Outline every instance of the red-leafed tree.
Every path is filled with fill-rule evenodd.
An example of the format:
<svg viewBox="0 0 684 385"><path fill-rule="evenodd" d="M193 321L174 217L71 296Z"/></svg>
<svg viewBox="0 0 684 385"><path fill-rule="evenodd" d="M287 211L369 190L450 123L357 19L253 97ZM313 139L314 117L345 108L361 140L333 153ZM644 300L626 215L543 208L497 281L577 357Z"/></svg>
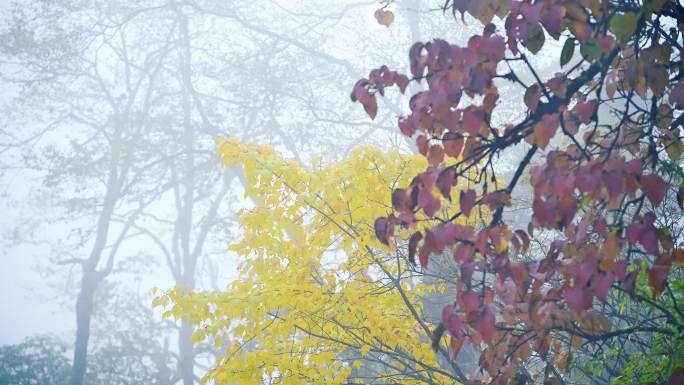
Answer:
<svg viewBox="0 0 684 385"><path fill-rule="evenodd" d="M441 40L414 43L409 52L410 72L409 76L382 66L357 82L351 94L373 120L378 112L378 98L395 84L401 93L415 90L409 101L410 113L397 121L402 134L415 139L418 150L427 158L430 166L407 186L400 186L392 195L393 212L375 222L376 235L384 243L396 242L397 227L412 228L417 220L432 220L434 227L411 235L407 254L412 261L418 252L423 262L446 249L460 269L454 302L443 310L442 322L434 332L435 347L448 334L453 357L465 343L480 351L479 371L470 379L472 383L518 384L531 383L681 383L684 377L684 290L682 286L684 255L681 214L684 176L681 169L684 86L683 41L684 7L675 0L617 1L583 0L448 0L443 7L457 18L474 18L483 24L483 34L471 36L464 47ZM473 188L460 193L461 214L441 217L436 192L449 196L454 185L468 183ZM514 95L510 85L515 86L527 113L515 120L497 112L498 102ZM523 222L507 219L507 209L516 195L530 195L531 209ZM454 224L455 218L482 207L492 212L486 223L473 227ZM505 181L494 172L499 160L524 147L525 152ZM560 54L559 72L545 78L535 66L538 55ZM544 45L550 39L558 40L558 50ZM532 189L523 189L527 179Z"/></svg>

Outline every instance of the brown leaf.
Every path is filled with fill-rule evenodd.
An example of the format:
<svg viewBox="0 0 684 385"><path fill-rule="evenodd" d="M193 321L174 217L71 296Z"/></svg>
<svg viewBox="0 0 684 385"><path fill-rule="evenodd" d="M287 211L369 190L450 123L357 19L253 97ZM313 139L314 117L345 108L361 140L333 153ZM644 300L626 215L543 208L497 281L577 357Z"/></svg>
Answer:
<svg viewBox="0 0 684 385"><path fill-rule="evenodd" d="M453 158L459 158L463 147L464 141L463 136L457 133L452 132L448 132L442 137L444 148L445 154Z"/></svg>
<svg viewBox="0 0 684 385"><path fill-rule="evenodd" d="M427 154L427 158L430 165L436 167L440 165L444 159L444 148L441 146L436 144L430 146Z"/></svg>
<svg viewBox="0 0 684 385"><path fill-rule="evenodd" d="M541 95L541 91L540 87L536 84L534 84L527 89L524 95L524 101L527 106L531 112L535 111L538 105Z"/></svg>
<svg viewBox="0 0 684 385"><path fill-rule="evenodd" d="M393 22L394 20L394 13L391 11L387 10L387 11L381 8L375 11L374 15L379 24L389 27Z"/></svg>

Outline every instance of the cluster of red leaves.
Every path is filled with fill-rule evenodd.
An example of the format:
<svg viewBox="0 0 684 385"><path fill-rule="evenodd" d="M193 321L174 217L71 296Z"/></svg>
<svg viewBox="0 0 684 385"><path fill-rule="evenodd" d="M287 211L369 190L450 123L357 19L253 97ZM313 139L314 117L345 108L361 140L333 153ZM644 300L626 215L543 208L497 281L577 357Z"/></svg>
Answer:
<svg viewBox="0 0 684 385"><path fill-rule="evenodd" d="M451 335L451 355L456 355L464 342L481 349L480 369L494 383L508 383L517 377L516 363L534 356L546 359L550 351L562 351L557 336L566 332L574 346L610 333L611 322L593 307L616 289L634 295L637 276L645 270L654 298L663 291L674 262L684 263L684 250L676 248L666 229L658 228L655 211L662 203L672 185L655 172L661 149L674 161L683 153L678 121L672 122L675 109L684 109L684 87L670 62L674 49L665 42L678 39L675 32L656 34L649 46L637 51L627 43L638 45L637 33L646 26L655 12L666 14L674 4L663 2L639 12L596 0L487 0L454 0L446 3L455 12L468 12L486 25L482 35L471 36L465 48L442 40L414 44L409 51L411 79L384 66L355 84L351 98L361 103L372 119L377 113L376 93L383 95L386 87L397 85L403 94L410 80L428 85L409 99L410 115L399 119L398 126L403 135L414 137L418 150L428 159L429 169L416 176L409 186L396 189L391 196L394 213L375 221L377 239L388 245L398 226L412 228L418 214L439 224L423 232L416 232L409 238L408 257L413 264L417 253L420 264L427 267L430 255L451 252L460 270L455 301L444 309L435 344L445 331ZM522 122L492 128L491 117L500 95L494 81L497 77L520 82L514 73L501 75L496 71L503 60L522 57L521 45L534 54L542 47L545 33L555 38L569 34L560 62L567 63L578 43L586 65L525 87L524 101L530 112ZM452 188L473 170L523 139L532 147L507 186L489 191L486 182L460 193L460 212L448 218L439 218L440 201L432 192L436 190L450 201ZM642 122L657 122L655 127L621 122L616 129L601 131L598 127L598 109L605 101L602 87L611 99L616 94L652 99L654 107L640 118ZM510 194L527 168L533 190L532 215L527 230L510 228L502 219L502 212L510 203ZM520 259L530 246L530 239L541 230L557 235L542 258ZM480 228L453 223L459 215L468 216L477 206L486 206L493 214L492 222ZM545 161L532 167L531 158L561 134L572 140L570 145L546 153ZM505 18L505 37L498 35L490 22L494 16ZM554 362L550 358L544 376L549 378ZM633 257L635 249L642 258Z"/></svg>

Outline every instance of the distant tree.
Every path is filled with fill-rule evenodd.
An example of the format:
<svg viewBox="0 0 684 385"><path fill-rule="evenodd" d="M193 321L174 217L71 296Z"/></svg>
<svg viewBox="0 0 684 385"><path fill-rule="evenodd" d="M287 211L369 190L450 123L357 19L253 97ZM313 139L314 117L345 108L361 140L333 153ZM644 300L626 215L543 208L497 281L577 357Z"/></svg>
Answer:
<svg viewBox="0 0 684 385"><path fill-rule="evenodd" d="M54 337L45 335L30 338L19 344L0 347L0 384L5 385L67 385L70 369L70 361L67 355L67 345Z"/></svg>
<svg viewBox="0 0 684 385"><path fill-rule="evenodd" d="M180 378L177 368L177 353L170 344L172 332L149 307L149 294L140 295L118 283L107 281L99 290L95 303L94 322L92 330L93 342L90 347L89 364L84 380L86 385L169 385L177 383Z"/></svg>
<svg viewBox="0 0 684 385"><path fill-rule="evenodd" d="M170 24L151 30L149 25L137 23L138 43L147 46L145 51L136 50L130 36L135 28L131 24L126 32L108 24L116 17L123 17L114 4L98 13L91 8L69 2L57 3L35 3L15 11L9 27L3 29L3 42L0 46L5 80L18 90L18 95L5 108L14 124L25 123L25 129L14 132L4 132L7 148L18 153L19 163L11 166L22 168L41 181L40 187L32 191L35 205L23 208L29 211L39 206L40 214L25 217L41 219L18 224L15 242L34 242L37 229L46 224L58 224L63 235L45 240L49 245L53 263L80 268L80 281L76 286L76 329L70 385L82 385L85 373L95 295L99 286L111 273L123 242L134 235L133 225L146 206L157 200L164 188L152 160L158 155L151 149L156 145L154 133L148 128L154 120L151 109L157 96L158 75L169 50L167 39L174 27Z"/></svg>
<svg viewBox="0 0 684 385"><path fill-rule="evenodd" d="M92 339L89 349L88 365L84 378L85 385L170 385L176 383L179 378L175 368L175 353L169 348L168 339L160 322L149 308L143 304L137 296L110 283L105 282L98 292L94 316L94 326L91 331ZM70 381L71 363L69 355L69 344L61 338L49 335L36 335L28 338L20 344L0 347L0 385L17 385L32 384L39 385L66 384Z"/></svg>

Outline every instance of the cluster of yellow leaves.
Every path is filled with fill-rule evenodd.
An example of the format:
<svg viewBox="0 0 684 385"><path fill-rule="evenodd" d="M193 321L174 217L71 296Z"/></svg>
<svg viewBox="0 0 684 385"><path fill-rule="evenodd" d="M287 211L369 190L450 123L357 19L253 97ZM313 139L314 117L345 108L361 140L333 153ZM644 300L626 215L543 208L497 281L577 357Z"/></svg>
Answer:
<svg viewBox="0 0 684 385"><path fill-rule="evenodd" d="M307 169L297 162L285 159L270 147L221 139L218 148L226 167L241 166L246 180L245 196L253 203L238 214L243 233L240 241L229 247L240 256L239 277L226 291L190 292L179 287L157 297L154 304L170 309L163 315L189 321L197 325L193 341L207 340L223 352L203 380L221 384L343 384L353 378L354 383L374 382L381 377L383 382L407 384L453 383L452 379L430 370L439 367L435 353L431 350L425 326L434 327L423 319L421 296L431 291L443 289L443 285L426 284L415 278L415 267L408 266L405 256L400 258L397 249L389 250L377 241L373 228L374 219L390 211L388 204L392 186L407 186L410 177L425 169L425 157L406 156L369 147L357 149L343 161L325 165L317 159ZM444 210L456 210L459 203L443 201Z"/></svg>

